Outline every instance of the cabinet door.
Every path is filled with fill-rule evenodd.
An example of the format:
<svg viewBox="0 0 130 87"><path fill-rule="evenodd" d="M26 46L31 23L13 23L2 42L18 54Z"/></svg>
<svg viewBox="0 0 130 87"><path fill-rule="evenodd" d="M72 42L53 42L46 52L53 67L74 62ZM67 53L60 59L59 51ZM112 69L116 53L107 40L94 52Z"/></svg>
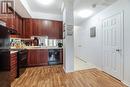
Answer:
<svg viewBox="0 0 130 87"><path fill-rule="evenodd" d="M26 38L30 38L31 35L32 37L32 23L31 19L23 19L23 37Z"/></svg>
<svg viewBox="0 0 130 87"><path fill-rule="evenodd" d="M7 19L6 24L7 27L15 29L15 26L13 22L14 22L14 20L13 16L9 16Z"/></svg>
<svg viewBox="0 0 130 87"><path fill-rule="evenodd" d="M19 20L17 15L15 15L15 20L14 18L15 25L15 29L18 33L19 26L18 28L19 24Z"/></svg>
<svg viewBox="0 0 130 87"><path fill-rule="evenodd" d="M41 20L41 30L42 36L47 36L47 34L48 26L47 21L43 20Z"/></svg>
<svg viewBox="0 0 130 87"><path fill-rule="evenodd" d="M19 17L19 29L20 37L22 37L22 33L23 33L22 29L23 27L22 22L22 18Z"/></svg>
<svg viewBox="0 0 130 87"><path fill-rule="evenodd" d="M47 26L47 34L49 39L54 39L54 23L55 22L51 21L48 20L46 24Z"/></svg>
<svg viewBox="0 0 130 87"><path fill-rule="evenodd" d="M35 66L48 65L48 50L42 49L32 49L34 50L29 50L28 59L28 66Z"/></svg>
<svg viewBox="0 0 130 87"><path fill-rule="evenodd" d="M38 28L38 24L36 19L33 19L32 22L32 29L33 35L32 33L33 36L37 36L39 32Z"/></svg>
<svg viewBox="0 0 130 87"><path fill-rule="evenodd" d="M37 51L33 50L29 50L28 53L28 66L35 66L37 62L36 59L37 56L33 54Z"/></svg>
<svg viewBox="0 0 130 87"><path fill-rule="evenodd" d="M60 49L60 62L62 65L63 61L63 49Z"/></svg>
<svg viewBox="0 0 130 87"><path fill-rule="evenodd" d="M56 21L54 23L54 36L56 39L60 39L60 22Z"/></svg>
<svg viewBox="0 0 130 87"><path fill-rule="evenodd" d="M0 15L0 21L6 22L7 25L7 15L6 14L4 15Z"/></svg>
<svg viewBox="0 0 130 87"><path fill-rule="evenodd" d="M62 39L62 22L58 21L49 21L48 24L48 35L49 39Z"/></svg>
<svg viewBox="0 0 130 87"><path fill-rule="evenodd" d="M47 36L48 24L48 22L44 20L33 19L32 22L32 27L33 35L36 36Z"/></svg>
<svg viewBox="0 0 130 87"><path fill-rule="evenodd" d="M32 23L31 25L31 20L30 19L26 19L26 27L25 34L27 38L31 38L30 37L32 34L32 28L31 30L32 26L31 28Z"/></svg>
<svg viewBox="0 0 130 87"><path fill-rule="evenodd" d="M55 35L56 39L62 39L63 34L62 23L63 22L57 21L55 23L55 33L56 37Z"/></svg>
<svg viewBox="0 0 130 87"><path fill-rule="evenodd" d="M37 53L37 65L48 65L48 50L38 50Z"/></svg>
<svg viewBox="0 0 130 87"><path fill-rule="evenodd" d="M37 21L36 23L37 27L37 33L38 31L37 35L42 36L42 21L38 20Z"/></svg>
<svg viewBox="0 0 130 87"><path fill-rule="evenodd" d="M23 19L22 24L22 38L26 37L25 36L26 23L25 19Z"/></svg>
<svg viewBox="0 0 130 87"><path fill-rule="evenodd" d="M59 22L59 39L63 39L63 22Z"/></svg>
<svg viewBox="0 0 130 87"><path fill-rule="evenodd" d="M10 62L10 74L11 78L10 78L12 82L16 77L17 75L17 53L13 53L12 55L11 53Z"/></svg>

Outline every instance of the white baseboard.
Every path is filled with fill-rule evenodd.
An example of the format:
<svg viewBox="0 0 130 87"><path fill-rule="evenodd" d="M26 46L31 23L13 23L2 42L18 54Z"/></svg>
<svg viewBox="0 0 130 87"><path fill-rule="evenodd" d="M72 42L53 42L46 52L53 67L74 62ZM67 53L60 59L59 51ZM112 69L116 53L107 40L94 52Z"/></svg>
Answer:
<svg viewBox="0 0 130 87"><path fill-rule="evenodd" d="M71 71L69 70L67 71L66 69L65 73L71 73L75 71Z"/></svg>
<svg viewBox="0 0 130 87"><path fill-rule="evenodd" d="M63 65L63 69L65 73L65 69Z"/></svg>
<svg viewBox="0 0 130 87"><path fill-rule="evenodd" d="M130 83L126 81L120 81L123 83L129 87L130 87Z"/></svg>
<svg viewBox="0 0 130 87"><path fill-rule="evenodd" d="M81 58L76 56L74 57L82 61L87 63L88 62L90 63L91 62L87 61L86 61ZM96 66L95 64L91 63L93 65L94 67L95 65L95 68L102 71L102 68ZM86 59L87 59L87 58L86 57Z"/></svg>
<svg viewBox="0 0 130 87"><path fill-rule="evenodd" d="M75 71L73 70L66 70L63 66L63 69L65 73L70 73Z"/></svg>
<svg viewBox="0 0 130 87"><path fill-rule="evenodd" d="M101 71L104 71L102 69L96 66L97 69Z"/></svg>

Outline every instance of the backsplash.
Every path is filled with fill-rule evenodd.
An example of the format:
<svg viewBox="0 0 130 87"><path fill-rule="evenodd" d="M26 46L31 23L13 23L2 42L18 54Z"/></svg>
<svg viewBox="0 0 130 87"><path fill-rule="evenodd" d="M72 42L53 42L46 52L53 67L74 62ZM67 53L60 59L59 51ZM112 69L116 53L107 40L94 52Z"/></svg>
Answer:
<svg viewBox="0 0 130 87"><path fill-rule="evenodd" d="M45 46L51 46L58 47L58 43L63 43L63 40L61 39L48 39L48 37L46 36L33 36L29 39L15 38L10 38L10 43L11 47L15 47L17 48L21 47L19 48L26 46L42 46L40 47ZM37 45L33 45L35 44L34 39L35 38L39 39L38 40L38 44Z"/></svg>
<svg viewBox="0 0 130 87"><path fill-rule="evenodd" d="M41 46L48 46L48 36L32 36L31 38L33 41L36 37L38 40L38 45Z"/></svg>
<svg viewBox="0 0 130 87"><path fill-rule="evenodd" d="M48 39L48 37L47 36L32 36L31 39L34 39L36 37L38 39L39 45L40 46L58 46L58 43L63 43L63 40L61 39Z"/></svg>
<svg viewBox="0 0 130 87"><path fill-rule="evenodd" d="M48 46L58 46L58 43L63 43L62 40L63 39L48 39Z"/></svg>
<svg viewBox="0 0 130 87"><path fill-rule="evenodd" d="M10 45L11 47L20 48L24 48L22 47L26 46L21 40L21 38L10 38Z"/></svg>

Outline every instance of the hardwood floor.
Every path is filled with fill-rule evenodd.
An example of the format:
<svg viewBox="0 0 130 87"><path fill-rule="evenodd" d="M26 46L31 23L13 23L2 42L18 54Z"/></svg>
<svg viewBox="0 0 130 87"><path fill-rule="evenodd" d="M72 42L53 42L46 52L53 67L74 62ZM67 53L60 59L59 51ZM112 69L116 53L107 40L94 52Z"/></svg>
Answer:
<svg viewBox="0 0 130 87"><path fill-rule="evenodd" d="M112 77L96 69L92 69L79 71L71 73L65 74L63 69L61 65L56 65L58 66L51 66L39 67L27 68L27 69L23 75L19 78L14 81L11 86L12 87L127 87L119 81Z"/></svg>
<svg viewBox="0 0 130 87"><path fill-rule="evenodd" d="M10 79L10 77L9 79L10 75L10 72L8 71L0 71L0 87L10 87L10 82L11 84Z"/></svg>

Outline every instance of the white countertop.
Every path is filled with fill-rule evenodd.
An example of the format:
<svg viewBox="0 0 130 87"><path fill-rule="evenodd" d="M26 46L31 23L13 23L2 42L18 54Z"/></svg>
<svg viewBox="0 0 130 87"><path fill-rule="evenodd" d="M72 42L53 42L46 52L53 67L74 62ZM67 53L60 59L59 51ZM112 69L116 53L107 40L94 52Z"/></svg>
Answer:
<svg viewBox="0 0 130 87"><path fill-rule="evenodd" d="M10 54L17 53L19 51L10 51Z"/></svg>
<svg viewBox="0 0 130 87"><path fill-rule="evenodd" d="M19 48L10 48L14 50L21 49L64 49L62 47L58 47L48 46L25 46L27 47Z"/></svg>

